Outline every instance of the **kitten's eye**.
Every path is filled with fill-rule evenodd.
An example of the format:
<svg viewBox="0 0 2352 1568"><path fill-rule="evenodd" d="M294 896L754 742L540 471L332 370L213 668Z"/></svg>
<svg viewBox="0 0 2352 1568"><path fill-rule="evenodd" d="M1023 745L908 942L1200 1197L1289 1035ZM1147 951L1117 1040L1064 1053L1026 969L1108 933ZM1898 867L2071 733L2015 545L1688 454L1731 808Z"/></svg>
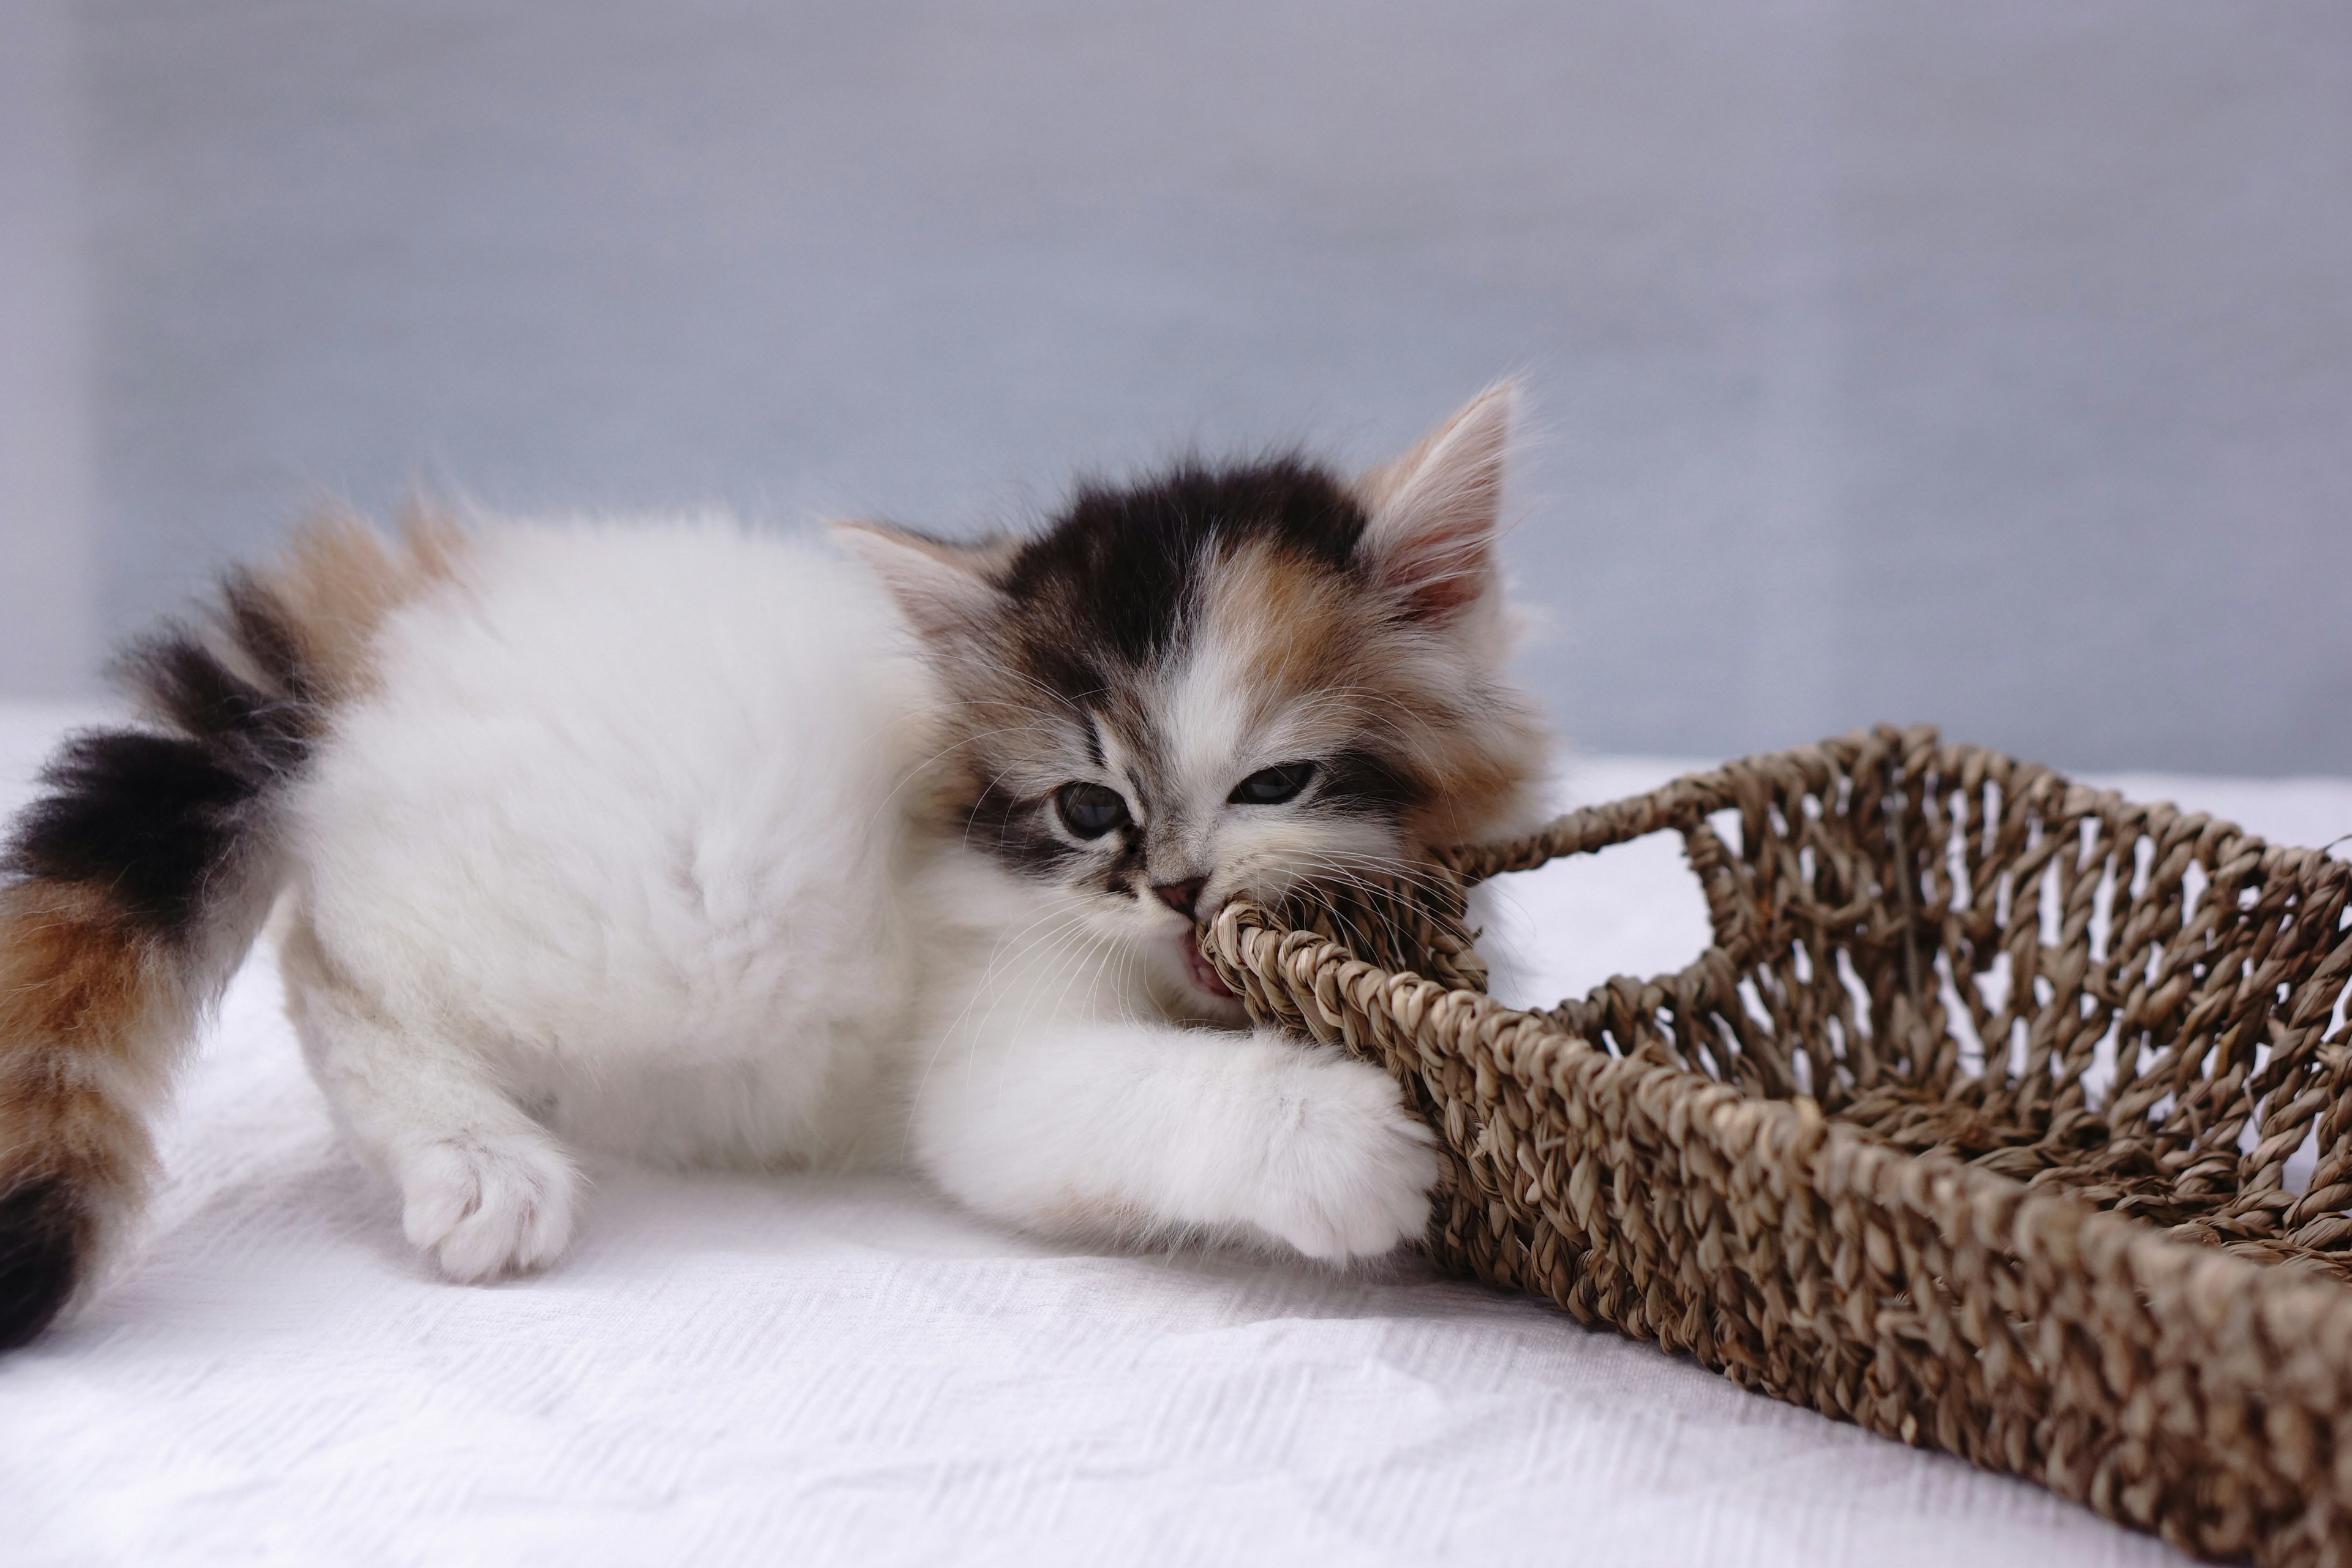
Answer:
<svg viewBox="0 0 2352 1568"><path fill-rule="evenodd" d="M1297 796L1304 788L1315 771L1315 764L1308 761L1266 768L1248 776L1236 786L1228 798L1231 804L1263 805L1281 804Z"/></svg>
<svg viewBox="0 0 2352 1568"><path fill-rule="evenodd" d="M1058 814L1067 829L1079 838L1093 839L1126 824L1129 819L1125 800L1115 791L1101 785L1076 781L1062 787L1055 796Z"/></svg>

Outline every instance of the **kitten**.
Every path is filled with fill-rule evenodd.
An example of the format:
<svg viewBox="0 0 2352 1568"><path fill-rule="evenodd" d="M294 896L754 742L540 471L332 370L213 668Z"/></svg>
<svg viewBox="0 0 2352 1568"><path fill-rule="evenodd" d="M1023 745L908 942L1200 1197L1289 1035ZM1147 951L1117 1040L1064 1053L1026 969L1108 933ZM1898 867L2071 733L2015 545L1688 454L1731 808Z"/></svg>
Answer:
<svg viewBox="0 0 2352 1568"><path fill-rule="evenodd" d="M581 1187L572 1151L761 1167L908 1161L948 1196L1013 1226L1113 1238L1189 1234L1281 1244L1317 1259L1378 1256L1421 1231L1435 1167L1430 1135L1381 1070L1332 1049L1255 1028L1199 951L1196 931L1229 899L1409 865L1428 847L1517 827L1539 799L1548 742L1534 709L1502 676L1509 626L1493 553L1515 395L1503 386L1473 402L1398 461L1349 482L1301 460L1178 468L1130 488L1086 488L1043 534L962 546L876 524L840 525L832 543L755 534L718 518L648 526L415 523L394 543L348 520L314 521L275 568L231 581L212 629L143 644L128 666L152 724L70 739L14 836L0 898L0 1343L23 1343L84 1288L137 1207L152 1161L148 1121L174 1063L274 907L289 1009L310 1069L355 1151L399 1187L407 1237L452 1279L477 1281L549 1264L572 1237Z"/></svg>

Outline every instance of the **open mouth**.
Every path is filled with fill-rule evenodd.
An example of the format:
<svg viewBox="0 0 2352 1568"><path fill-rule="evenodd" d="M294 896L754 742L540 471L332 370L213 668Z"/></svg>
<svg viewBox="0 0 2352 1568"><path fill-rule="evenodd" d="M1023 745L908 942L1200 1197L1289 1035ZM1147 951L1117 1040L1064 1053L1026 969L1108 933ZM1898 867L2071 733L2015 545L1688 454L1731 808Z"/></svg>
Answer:
<svg viewBox="0 0 2352 1568"><path fill-rule="evenodd" d="M1223 980L1203 953L1200 944L1201 934L1197 930L1188 935L1183 947L1189 978L1197 987L1213 996L1226 1000L1239 1000L1238 995Z"/></svg>

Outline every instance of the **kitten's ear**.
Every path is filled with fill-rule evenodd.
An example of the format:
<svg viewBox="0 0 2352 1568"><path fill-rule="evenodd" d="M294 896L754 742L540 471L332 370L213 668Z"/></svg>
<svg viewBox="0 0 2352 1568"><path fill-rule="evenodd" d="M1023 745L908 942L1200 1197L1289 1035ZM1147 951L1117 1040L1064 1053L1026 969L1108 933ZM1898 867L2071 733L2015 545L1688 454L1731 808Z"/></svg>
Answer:
<svg viewBox="0 0 2352 1568"><path fill-rule="evenodd" d="M1403 457L1362 475L1354 488L1370 515L1361 547L1379 576L1402 594L1418 616L1444 618L1481 599L1496 583L1493 543L1498 527L1508 446L1519 402L1518 383L1508 380L1490 388L1436 426Z"/></svg>
<svg viewBox="0 0 2352 1568"><path fill-rule="evenodd" d="M930 642L982 626L1003 607L1004 596L989 577L1005 552L1002 544L967 546L939 541L886 524L842 520L830 524L835 539L875 574L914 630Z"/></svg>

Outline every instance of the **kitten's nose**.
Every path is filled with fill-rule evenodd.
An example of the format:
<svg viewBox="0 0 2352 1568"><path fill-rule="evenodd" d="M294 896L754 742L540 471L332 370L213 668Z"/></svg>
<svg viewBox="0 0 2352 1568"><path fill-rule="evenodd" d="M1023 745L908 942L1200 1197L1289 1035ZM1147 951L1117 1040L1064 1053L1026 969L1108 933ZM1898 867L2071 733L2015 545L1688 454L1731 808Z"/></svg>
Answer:
<svg viewBox="0 0 2352 1568"><path fill-rule="evenodd" d="M1154 885L1152 891L1172 910L1189 919L1193 918L1198 899L1205 885L1206 878L1196 877L1183 880Z"/></svg>

